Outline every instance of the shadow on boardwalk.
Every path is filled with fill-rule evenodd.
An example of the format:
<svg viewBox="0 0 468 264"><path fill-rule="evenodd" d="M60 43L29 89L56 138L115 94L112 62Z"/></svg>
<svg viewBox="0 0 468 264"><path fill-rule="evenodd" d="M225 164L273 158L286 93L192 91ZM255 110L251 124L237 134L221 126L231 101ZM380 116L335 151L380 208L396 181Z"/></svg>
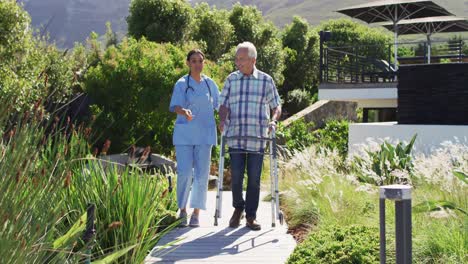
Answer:
<svg viewBox="0 0 468 264"><path fill-rule="evenodd" d="M219 219L219 226L213 226L213 220L212 213L215 209L215 192L209 192L207 202L207 211L201 213L200 218L201 227L195 228L188 227L182 228L176 228L164 236L146 259L144 263L167 263L214 264L218 263L255 264L267 263L270 264L283 264L294 249L296 244L292 236L287 233L287 226L281 226L277 225L276 228L271 227L271 205L267 202L260 202L259 210L257 212L257 219L262 225L262 230L258 231L253 231L245 226L245 218L241 222L241 226L237 228L228 228L229 217L233 209L231 205L232 201L230 192L226 192L223 201L223 214L225 217Z"/></svg>
<svg viewBox="0 0 468 264"><path fill-rule="evenodd" d="M252 235L250 230L247 227L237 228L238 229L226 228L216 232L210 232L194 240L189 241L174 245L154 251L150 256L158 258L158 262L169 263L174 263L186 259L206 259L217 256L243 254L248 251L253 250L271 243L278 243L279 240L271 237L265 241L266 240L261 238L274 230L260 231L256 232L256 236ZM249 232L251 235L247 235Z"/></svg>

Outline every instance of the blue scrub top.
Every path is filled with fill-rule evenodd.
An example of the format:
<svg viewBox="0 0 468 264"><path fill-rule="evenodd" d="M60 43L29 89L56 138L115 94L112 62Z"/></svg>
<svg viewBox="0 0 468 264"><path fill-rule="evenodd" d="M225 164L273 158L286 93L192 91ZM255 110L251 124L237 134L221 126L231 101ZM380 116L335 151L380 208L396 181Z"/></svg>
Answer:
<svg viewBox="0 0 468 264"><path fill-rule="evenodd" d="M169 110L173 113L177 105L192 111L193 118L190 122L183 115L178 115L174 125L173 140L173 145L216 145L217 141L217 136L216 125L214 115L214 109L218 109L219 90L215 82L207 76L203 75L201 81L198 82L186 74L176 82L171 99Z"/></svg>

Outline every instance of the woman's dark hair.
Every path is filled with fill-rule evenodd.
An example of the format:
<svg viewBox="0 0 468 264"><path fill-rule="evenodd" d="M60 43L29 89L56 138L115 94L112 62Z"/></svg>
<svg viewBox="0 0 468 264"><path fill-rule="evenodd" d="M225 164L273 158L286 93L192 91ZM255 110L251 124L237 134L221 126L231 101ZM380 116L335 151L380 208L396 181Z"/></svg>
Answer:
<svg viewBox="0 0 468 264"><path fill-rule="evenodd" d="M189 61L192 55L196 54L200 54L203 58L204 59L205 59L205 55L204 54L201 50L197 49L194 49L190 51L189 52L187 55L187 61Z"/></svg>

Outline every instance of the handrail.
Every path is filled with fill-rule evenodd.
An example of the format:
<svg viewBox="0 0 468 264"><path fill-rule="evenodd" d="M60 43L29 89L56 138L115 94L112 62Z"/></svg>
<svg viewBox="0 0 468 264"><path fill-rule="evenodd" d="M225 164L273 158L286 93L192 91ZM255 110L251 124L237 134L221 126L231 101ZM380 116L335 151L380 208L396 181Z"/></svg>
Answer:
<svg viewBox="0 0 468 264"><path fill-rule="evenodd" d="M330 82L337 83L344 82L349 83L372 82L391 82L396 81L396 70L392 67L393 59L392 43L383 45L336 46L324 47L321 53L321 82ZM432 53L433 63L437 63L442 59L448 59L453 62L467 62L468 54L464 54L464 45L468 40L458 40L449 42L445 41L432 41ZM427 54L429 49L426 42L417 41L419 42L401 42L399 47L404 47L409 44L419 46L413 46L408 49L411 52L399 57L400 64L425 64L429 61ZM439 44L444 42L444 46Z"/></svg>

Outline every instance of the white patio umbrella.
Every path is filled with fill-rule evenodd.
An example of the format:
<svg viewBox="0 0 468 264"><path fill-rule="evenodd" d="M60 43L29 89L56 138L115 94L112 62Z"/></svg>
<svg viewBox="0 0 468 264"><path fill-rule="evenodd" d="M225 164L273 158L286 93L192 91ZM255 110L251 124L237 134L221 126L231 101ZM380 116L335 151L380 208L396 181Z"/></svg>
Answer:
<svg viewBox="0 0 468 264"><path fill-rule="evenodd" d="M409 19L398 22L398 31L399 35L421 34L425 34L427 38L428 44L428 63L432 62L431 61L431 35L438 33L463 32L468 32L468 20L464 18L460 17L452 16L443 16L439 17L433 17L413 19ZM380 24L392 32L395 29L390 21Z"/></svg>
<svg viewBox="0 0 468 264"><path fill-rule="evenodd" d="M397 70L397 54L398 44L397 40L398 36L398 22L405 19L410 19L428 17L454 15L445 9L432 1L422 0L380 0L364 4L348 7L336 11L354 18L359 19L368 23L391 22L393 27L395 46L394 45L395 68Z"/></svg>

